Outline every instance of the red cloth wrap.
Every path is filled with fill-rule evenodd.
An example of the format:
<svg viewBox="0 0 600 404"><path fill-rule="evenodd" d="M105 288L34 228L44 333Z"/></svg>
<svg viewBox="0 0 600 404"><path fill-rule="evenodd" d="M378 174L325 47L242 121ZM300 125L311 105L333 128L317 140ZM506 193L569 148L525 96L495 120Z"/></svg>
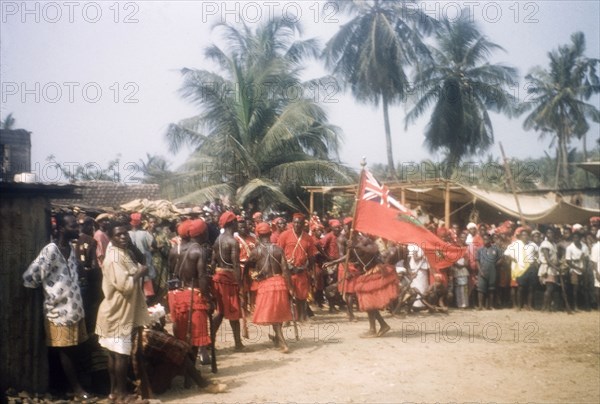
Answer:
<svg viewBox="0 0 600 404"><path fill-rule="evenodd" d="M293 274L291 277L292 284L297 298L299 300L307 300L308 298L310 286L309 279L307 272L303 270L303 272L297 274Z"/></svg>
<svg viewBox="0 0 600 404"><path fill-rule="evenodd" d="M281 323L292 320L292 316L287 288L283 276L273 276L260 282L256 298L255 309L253 316L253 323L261 325L271 325L275 323Z"/></svg>
<svg viewBox="0 0 600 404"><path fill-rule="evenodd" d="M181 290L168 291L168 300L171 318L174 324L174 333L177 338L183 341L186 341L191 294L191 289L185 289ZM208 307L206 302L199 291L194 289L191 335L191 345L196 346L206 346L211 344L208 327L208 318L207 311Z"/></svg>
<svg viewBox="0 0 600 404"><path fill-rule="evenodd" d="M232 271L219 271L218 268L216 273L213 277L213 293L217 303L217 311L222 314L227 320L238 320L241 318L241 314L239 296L239 285Z"/></svg>
<svg viewBox="0 0 600 404"><path fill-rule="evenodd" d="M351 275L351 279L345 279L345 265L341 263L338 266L338 292L347 294L350 293L355 293L355 288L357 277L361 274L359 270L351 263L348 264L349 268L349 272Z"/></svg>
<svg viewBox="0 0 600 404"><path fill-rule="evenodd" d="M324 290L324 275L323 277L324 272L320 264L315 264L314 269L315 267L315 282L314 286L316 291L320 291Z"/></svg>
<svg viewBox="0 0 600 404"><path fill-rule="evenodd" d="M389 303L397 297L399 292L398 287L398 280L394 266L380 264L365 274L360 276L356 279L355 290L358 299L359 307L361 311L377 310L386 308Z"/></svg>

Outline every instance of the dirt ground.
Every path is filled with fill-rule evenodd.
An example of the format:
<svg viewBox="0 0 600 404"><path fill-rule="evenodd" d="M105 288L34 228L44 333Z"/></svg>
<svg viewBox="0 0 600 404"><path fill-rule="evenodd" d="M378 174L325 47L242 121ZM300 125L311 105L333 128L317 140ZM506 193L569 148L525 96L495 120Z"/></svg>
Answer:
<svg viewBox="0 0 600 404"><path fill-rule="evenodd" d="M209 366L199 366L203 375L214 381L228 384L227 392L217 395L206 394L195 388L184 390L182 378L175 378L171 390L157 398L164 402L191 403L210 402L225 403L270 402L388 403L411 402L495 402L600 403L600 313L596 311L569 315L565 313L518 312L507 309L491 311L452 311L448 314L419 314L402 319L385 316L392 330L382 338L362 339L358 336L368 328L367 315L361 312L359 323L349 323L342 314L331 315L319 310L311 321L300 325L300 341L294 341L293 327L285 328L292 352L285 355L275 350L267 335L268 327L249 326L250 340L244 341L253 351L245 353L234 352L232 335L228 325L217 335L218 374L211 374Z"/></svg>

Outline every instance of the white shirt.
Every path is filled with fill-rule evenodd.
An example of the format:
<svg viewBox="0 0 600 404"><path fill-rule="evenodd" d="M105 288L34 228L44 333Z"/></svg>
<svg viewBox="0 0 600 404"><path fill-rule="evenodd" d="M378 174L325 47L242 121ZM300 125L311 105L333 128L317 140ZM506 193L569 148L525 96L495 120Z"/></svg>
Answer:
<svg viewBox="0 0 600 404"><path fill-rule="evenodd" d="M556 245L545 238L539 247L539 260L541 264L538 271L538 276L541 277L547 274L547 275L554 276L558 275L558 272L552 267L548 264L558 265L557 250ZM548 256L549 262L547 262L542 250L548 250Z"/></svg>
<svg viewBox="0 0 600 404"><path fill-rule="evenodd" d="M548 262L546 262L546 258L541 250L546 249L548 250L548 256L550 260L550 263L556 263L557 259L557 248L555 244L551 242L546 238L541 244L539 247L540 252L539 253L539 257L540 263L544 264L548 264Z"/></svg>
<svg viewBox="0 0 600 404"><path fill-rule="evenodd" d="M590 253L588 247L583 243L581 243L581 249L577 248L573 242L566 247L565 260L570 261L577 267L582 268L583 264L583 260L585 257L589 257ZM571 268L571 271L575 272L576 274L580 275L582 274L581 269L577 269Z"/></svg>
<svg viewBox="0 0 600 404"><path fill-rule="evenodd" d="M598 276L594 275L594 286L598 288L600 288L600 280L599 282L600 274L600 241L598 241L592 246L591 250L590 259L594 264L595 262L595 268L594 268L596 271Z"/></svg>
<svg viewBox="0 0 600 404"><path fill-rule="evenodd" d="M526 246L522 240L517 239L507 246L506 250L504 251L504 255L512 258L516 261L516 265L523 267L527 264L530 264L537 261L539 249L535 243L529 242Z"/></svg>
<svg viewBox="0 0 600 404"><path fill-rule="evenodd" d="M599 269L600 267L600 241L598 241L591 247L590 260L592 261L599 265Z"/></svg>
<svg viewBox="0 0 600 404"><path fill-rule="evenodd" d="M467 245L471 245L473 242L474 237L473 235L469 233L466 238L465 244Z"/></svg>
<svg viewBox="0 0 600 404"><path fill-rule="evenodd" d="M42 286L44 293L44 313L49 321L57 325L72 325L84 318L84 313L80 289L78 283L76 250L71 246L70 257L66 260L55 243L50 243L44 247L38 256L23 274L24 286L30 288L36 288Z"/></svg>
<svg viewBox="0 0 600 404"><path fill-rule="evenodd" d="M566 249L565 258L574 262L574 264L580 266L582 265L582 261L584 257L588 257L590 254L588 247L583 243L581 243L581 249L577 248L575 244L571 243Z"/></svg>

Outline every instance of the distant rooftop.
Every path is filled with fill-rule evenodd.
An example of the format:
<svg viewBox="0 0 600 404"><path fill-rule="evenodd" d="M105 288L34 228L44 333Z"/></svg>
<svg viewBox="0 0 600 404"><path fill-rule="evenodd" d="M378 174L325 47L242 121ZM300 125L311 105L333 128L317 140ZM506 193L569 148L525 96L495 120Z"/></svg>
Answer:
<svg viewBox="0 0 600 404"><path fill-rule="evenodd" d="M77 206L83 208L97 208L109 210L117 210L121 205L136 199L146 199L155 200L160 198L160 189L158 184L126 184L109 181L80 181L74 183L78 188L78 193L82 197L73 199L56 199L52 201L53 204L61 206Z"/></svg>

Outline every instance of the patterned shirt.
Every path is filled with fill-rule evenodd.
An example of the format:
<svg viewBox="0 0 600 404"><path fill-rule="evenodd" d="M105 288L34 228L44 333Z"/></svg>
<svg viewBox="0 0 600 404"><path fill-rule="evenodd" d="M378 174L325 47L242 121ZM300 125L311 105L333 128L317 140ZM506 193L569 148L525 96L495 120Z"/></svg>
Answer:
<svg viewBox="0 0 600 404"><path fill-rule="evenodd" d="M70 255L67 261L55 243L50 243L44 247L38 256L23 274L24 286L30 288L36 288L42 286L44 293L44 312L49 321L57 325L72 325L84 318L84 313L80 289L78 284L77 265L77 260L73 246L71 246Z"/></svg>

